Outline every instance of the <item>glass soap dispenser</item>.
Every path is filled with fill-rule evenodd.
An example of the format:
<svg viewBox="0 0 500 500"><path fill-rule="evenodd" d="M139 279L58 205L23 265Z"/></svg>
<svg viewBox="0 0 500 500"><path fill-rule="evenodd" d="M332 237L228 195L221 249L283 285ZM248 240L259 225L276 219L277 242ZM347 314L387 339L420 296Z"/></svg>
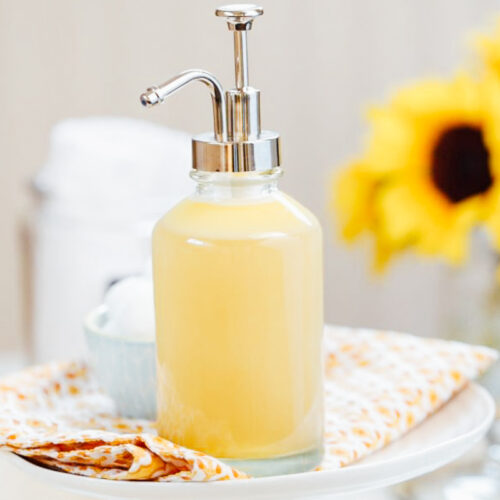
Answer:
<svg viewBox="0 0 500 500"><path fill-rule="evenodd" d="M176 443L217 457L252 475L268 475L312 470L321 461L323 434L322 335L323 326L322 233L317 219L296 201L279 190L276 183L281 175L280 141L278 133L260 130L260 91L248 85L247 35L255 18L264 13L261 7L246 4L225 6L216 10L216 15L225 19L234 36L236 88L224 92L218 80L210 73L200 70L186 71L157 87L149 88L140 98L144 105L153 107L191 81L201 81L210 89L213 101L214 132L194 137L192 143L192 177L197 184L195 193L170 210L156 225L153 236L153 258L157 338L158 426L160 435Z"/></svg>

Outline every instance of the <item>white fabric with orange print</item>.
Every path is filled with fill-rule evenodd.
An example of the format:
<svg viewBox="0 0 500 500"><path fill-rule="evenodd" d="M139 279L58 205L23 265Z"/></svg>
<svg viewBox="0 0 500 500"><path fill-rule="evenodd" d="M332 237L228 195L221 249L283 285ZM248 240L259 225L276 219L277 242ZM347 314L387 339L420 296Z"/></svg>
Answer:
<svg viewBox="0 0 500 500"><path fill-rule="evenodd" d="M119 418L115 413L112 401L98 389L83 363L66 362L35 367L0 380L0 449L11 451L53 468L71 473L114 480L201 481L236 479L247 476L205 454L184 448L157 436L153 422ZM493 363L498 355L492 349L441 340L420 338L398 333L340 328L327 328L325 332L325 390L326 396L325 459L320 469L338 468L353 462L395 440L426 418Z"/></svg>

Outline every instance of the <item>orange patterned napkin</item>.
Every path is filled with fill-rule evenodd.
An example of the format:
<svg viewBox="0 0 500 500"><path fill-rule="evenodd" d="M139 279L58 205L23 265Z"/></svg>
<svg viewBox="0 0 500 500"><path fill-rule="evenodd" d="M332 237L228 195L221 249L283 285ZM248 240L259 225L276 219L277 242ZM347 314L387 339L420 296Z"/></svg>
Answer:
<svg viewBox="0 0 500 500"><path fill-rule="evenodd" d="M207 455L181 447L157 436L152 422L120 418L114 414L113 402L97 388L83 363L58 363L29 369L0 380L0 449L11 451L56 469L82 475L115 480L206 481L242 478L246 475ZM456 342L421 338L399 333L327 327L325 334L325 382L326 402L325 457L322 469L338 468L361 458L398 438L434 412L472 379L484 372L496 358L496 352L489 348L472 346Z"/></svg>

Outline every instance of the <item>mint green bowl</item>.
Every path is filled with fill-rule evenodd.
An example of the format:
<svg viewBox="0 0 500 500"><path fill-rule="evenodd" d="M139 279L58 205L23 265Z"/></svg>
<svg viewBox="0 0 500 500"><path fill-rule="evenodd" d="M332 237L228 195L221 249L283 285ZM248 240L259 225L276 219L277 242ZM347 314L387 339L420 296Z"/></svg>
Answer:
<svg viewBox="0 0 500 500"><path fill-rule="evenodd" d="M108 314L106 306L100 306L89 313L84 322L84 327L90 358L91 368L100 386L114 401L121 417L156 420L156 363L155 342L114 336L103 331L103 327L108 320Z"/></svg>

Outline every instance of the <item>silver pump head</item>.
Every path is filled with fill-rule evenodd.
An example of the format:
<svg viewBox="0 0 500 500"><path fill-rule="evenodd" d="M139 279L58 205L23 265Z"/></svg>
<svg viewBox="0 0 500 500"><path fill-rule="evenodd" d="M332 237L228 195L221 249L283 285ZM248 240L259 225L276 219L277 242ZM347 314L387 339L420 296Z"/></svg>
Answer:
<svg viewBox="0 0 500 500"><path fill-rule="evenodd" d="M192 81L201 81L209 88L212 97L214 120L214 132L195 136L192 141L192 154L193 168L200 171L217 172L239 172L268 171L280 165L280 139L278 133L261 130L260 115L260 91L249 86L247 42L247 33L251 30L254 19L263 14L262 7L250 4L236 4L219 7L215 12L216 16L225 18L229 29L233 32L234 42L235 88L225 92L216 77L204 70L191 70L185 71L159 86L149 88L139 97L144 106L153 106L161 103L167 97Z"/></svg>

